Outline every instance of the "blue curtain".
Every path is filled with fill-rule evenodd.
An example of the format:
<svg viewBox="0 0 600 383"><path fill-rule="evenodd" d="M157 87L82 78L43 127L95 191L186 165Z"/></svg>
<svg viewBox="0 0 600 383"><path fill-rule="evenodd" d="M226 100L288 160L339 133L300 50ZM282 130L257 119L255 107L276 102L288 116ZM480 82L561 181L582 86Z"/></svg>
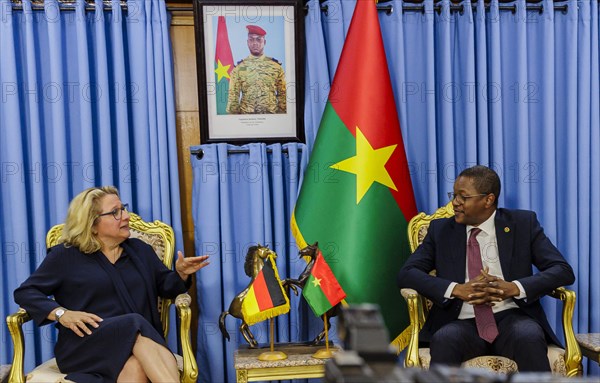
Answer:
<svg viewBox="0 0 600 383"><path fill-rule="evenodd" d="M86 13L84 0L78 0L74 11L63 11L56 0L44 1L44 11L34 11L29 0L23 0L23 10L14 10L9 0L0 0L0 210L0 292L2 299L0 314L2 318L17 310L11 293L40 263L45 255L45 234L50 227L64 221L69 200L85 188L100 185L115 185L120 189L122 201L129 203L132 210L147 220L159 219L173 225L179 248L183 248L176 149L173 77L168 18L164 1L128 0L128 12L122 12L119 0L112 0L112 11L103 12L103 2L97 1L95 10ZM55 334L50 325L38 330L29 322L23 331L28 334L26 344L26 371L52 356ZM7 363L12 355L12 342L4 341L0 347L0 362ZM3 339L8 340L7 328L2 326Z"/></svg>
<svg viewBox="0 0 600 383"><path fill-rule="evenodd" d="M224 144L202 145L191 150L201 149L204 154L202 160L193 155L191 159L194 182L192 214L195 222L196 254L211 254L211 266L200 270L197 280L199 304L198 361L200 368L200 382L236 381L233 366L233 352L245 341L238 331L239 320L230 316L226 317L226 328L231 337L231 342L226 342L219 331L218 320L221 312L227 310L232 299L246 287L250 280L244 273L244 260L248 248L259 243L273 249L278 255L276 262L280 277L298 277L307 264L297 256L297 248L289 228L289 223L303 173L307 164L308 150L304 144L289 143L282 145L251 144L240 147ZM312 320L300 299L292 294L290 314L276 317L277 342L306 340L310 336L314 337L316 332L309 333L310 327L320 331L317 323L313 327L306 325ZM268 343L267 320L250 327L259 343Z"/></svg>
<svg viewBox="0 0 600 383"><path fill-rule="evenodd" d="M577 281L572 287L577 293L575 332L600 332L600 237L600 207L592 201L600 187L600 143L599 14L597 1L570 0L559 3L567 6L565 11L555 9L553 0L542 0L542 10L527 10L526 0L502 3L515 11L506 10L495 0L486 6L483 0L461 1L462 11L454 11L449 0L443 0L434 6L434 0L424 0L422 12L402 11L403 1L395 0L380 5L392 5L393 12L380 12L380 21L418 208L429 213L447 203L446 192L451 190L455 176L465 168L477 164L488 164L499 173L503 185L500 206L536 210L548 235L575 269ZM268 223L248 219L255 209L268 207L265 203L249 205L236 200L239 182L233 182L221 167L233 160L225 155L225 148L208 145L203 148L216 168L201 170L200 161L194 166L194 191L197 252L211 252L219 257L220 267L232 267L227 273L220 269L218 275L203 273L199 287L201 311L207 312L215 307L227 305L240 286L232 282L242 264L230 265L233 253L243 256L243 245L265 239L259 230L254 237L249 233L257 227L268 228L275 210L262 212ZM308 149L312 147L356 1L326 0L309 0L306 20L306 89L305 124ZM200 333L199 351L202 364L211 363L209 370L222 375L222 366L229 363L234 344L227 344L225 353L216 326L217 315L211 314L208 327ZM554 300L546 299L543 303L550 322L560 334L560 310ZM599 375L598 366L588 366L588 374ZM293 205L295 195L291 195L286 208ZM244 232L243 241L231 239ZM258 202L268 199L268 195L256 197ZM214 382L226 377L213 374ZM294 259L279 257L278 263ZM294 256L291 247L285 255ZM289 222L282 222L287 233ZM228 232L226 239L218 236Z"/></svg>

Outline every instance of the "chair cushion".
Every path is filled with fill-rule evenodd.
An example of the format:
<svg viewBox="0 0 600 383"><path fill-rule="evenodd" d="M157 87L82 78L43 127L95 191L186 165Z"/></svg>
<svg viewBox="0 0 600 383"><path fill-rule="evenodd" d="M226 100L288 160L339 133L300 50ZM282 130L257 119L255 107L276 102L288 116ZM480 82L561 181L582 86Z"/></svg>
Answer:
<svg viewBox="0 0 600 383"><path fill-rule="evenodd" d="M56 359L53 358L38 366L32 371L26 375L26 383L66 383L71 381L64 378L66 375L61 373L58 368L56 363ZM183 371L183 359L179 354L174 354L176 359L178 368L180 372Z"/></svg>
<svg viewBox="0 0 600 383"><path fill-rule="evenodd" d="M0 383L5 383L7 379L7 378L11 365L0 365Z"/></svg>
<svg viewBox="0 0 600 383"><path fill-rule="evenodd" d="M550 363L551 369L553 374L562 376L566 376L567 372L566 367L564 356L565 356L565 350L555 345L550 345L548 348L548 358Z"/></svg>
<svg viewBox="0 0 600 383"><path fill-rule="evenodd" d="M469 360L463 363L461 367L476 368L482 368L493 371L497 373L501 373L505 374L514 373L518 371L516 363L512 360L501 356L481 356Z"/></svg>
<svg viewBox="0 0 600 383"><path fill-rule="evenodd" d="M32 371L26 375L26 381L29 383L54 383L71 382L63 378L66 376L60 372L57 366L55 357L49 360L38 366Z"/></svg>
<svg viewBox="0 0 600 383"><path fill-rule="evenodd" d="M518 371L518 366L513 360L499 356L481 356L465 361L462 365L462 367L478 368L483 368L500 373L512 373ZM548 357L553 374L562 376L566 376L566 367L564 359L565 350L551 344L548 348ZM430 350L429 348L419 348L419 358L423 369L428 369L431 361Z"/></svg>

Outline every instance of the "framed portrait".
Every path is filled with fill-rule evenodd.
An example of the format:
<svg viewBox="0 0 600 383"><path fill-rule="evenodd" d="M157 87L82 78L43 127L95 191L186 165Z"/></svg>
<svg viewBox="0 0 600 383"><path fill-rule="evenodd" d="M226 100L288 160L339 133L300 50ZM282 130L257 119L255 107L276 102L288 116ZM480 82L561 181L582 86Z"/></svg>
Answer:
<svg viewBox="0 0 600 383"><path fill-rule="evenodd" d="M194 9L200 116L201 143L229 142L235 144L254 142L304 142L303 114L304 110L304 12L301 0L194 0Z"/></svg>

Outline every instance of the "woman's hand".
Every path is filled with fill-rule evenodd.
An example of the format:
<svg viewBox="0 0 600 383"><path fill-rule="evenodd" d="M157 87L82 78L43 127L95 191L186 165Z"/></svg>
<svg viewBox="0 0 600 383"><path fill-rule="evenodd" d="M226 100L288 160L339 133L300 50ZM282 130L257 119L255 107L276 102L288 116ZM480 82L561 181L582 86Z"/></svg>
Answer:
<svg viewBox="0 0 600 383"><path fill-rule="evenodd" d="M75 311L67 310L60 318L58 321L61 325L72 330L74 332L81 337L85 337L84 333L88 335L93 334L89 326L96 328L100 327L98 323L104 320L98 316L94 314L89 313L80 311Z"/></svg>
<svg viewBox="0 0 600 383"><path fill-rule="evenodd" d="M176 271L185 282L189 275L195 273L202 268L206 266L211 262L208 259L208 255L204 255L195 257L185 257L181 251L178 251L177 256L175 267Z"/></svg>

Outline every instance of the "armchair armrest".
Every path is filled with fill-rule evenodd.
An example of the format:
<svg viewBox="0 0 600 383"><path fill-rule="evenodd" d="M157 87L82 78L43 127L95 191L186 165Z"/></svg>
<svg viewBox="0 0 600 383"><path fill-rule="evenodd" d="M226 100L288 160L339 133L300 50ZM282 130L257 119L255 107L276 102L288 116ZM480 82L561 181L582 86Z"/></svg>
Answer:
<svg viewBox="0 0 600 383"><path fill-rule="evenodd" d="M16 313L7 316L7 325L12 339L14 350L12 365L8 377L8 381L12 383L25 383L24 370L24 356L25 348L23 332L22 328L23 324L32 319L28 313L24 309L20 308Z"/></svg>
<svg viewBox="0 0 600 383"><path fill-rule="evenodd" d="M416 290L406 288L401 289L401 294L406 301L409 309L410 331L410 338L405 359L405 367L415 367L422 368L420 361L418 348L419 342L418 338L420 330L421 330L425 321L425 315L423 302L421 297Z"/></svg>
<svg viewBox="0 0 600 383"><path fill-rule="evenodd" d="M183 383L194 383L197 381L198 373L198 366L192 349L190 337L190 332L191 318L192 314L190 309L191 299L190 295L185 293L176 297L175 303L177 314L181 321L180 332L180 338L182 350L183 364L183 371L180 381Z"/></svg>
<svg viewBox="0 0 600 383"><path fill-rule="evenodd" d="M565 362L567 375L568 377L582 375L582 354L574 334L572 321L576 297L575 292L560 286L549 295L563 302L562 317L562 322L565 341Z"/></svg>

